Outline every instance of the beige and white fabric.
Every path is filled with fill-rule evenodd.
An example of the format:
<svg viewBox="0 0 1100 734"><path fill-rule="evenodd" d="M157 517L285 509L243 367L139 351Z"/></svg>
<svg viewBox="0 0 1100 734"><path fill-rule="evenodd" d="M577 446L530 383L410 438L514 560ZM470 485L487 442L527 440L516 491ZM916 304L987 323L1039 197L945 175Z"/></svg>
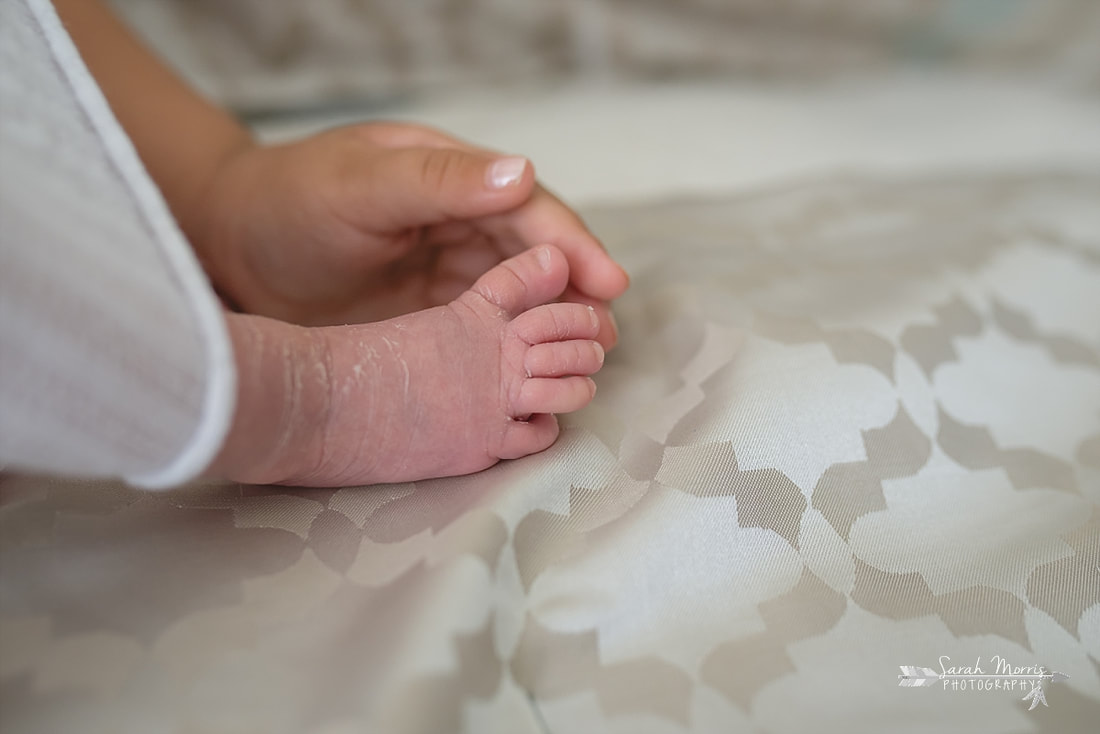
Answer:
<svg viewBox="0 0 1100 734"><path fill-rule="evenodd" d="M565 421L563 437L549 451L466 477L400 485L317 490L208 485L155 495L117 486L5 477L0 493L0 728L15 732L534 732L1085 732L1100 716L1100 318L1100 175L1035 172L910 178L834 177L737 196L589 211L587 218L635 280L618 311L623 340L600 374L594 405ZM1028 691L899 687L899 667L978 666L995 675L997 656L1015 669L1038 666L1070 677L1042 684L1045 706L1023 698Z"/></svg>
<svg viewBox="0 0 1100 734"><path fill-rule="evenodd" d="M785 149L791 117L818 122L804 137L829 152L817 169L776 167L737 191L586 209L585 219L632 274L634 286L616 306L622 339L599 376L595 403L563 421L563 436L549 451L470 476L398 485L317 490L199 483L165 493L142 492L115 481L64 481L14 473L0 474L0 731L22 734L317 734L451 732L534 734L996 732L1061 734L1093 731L1100 716L1100 212L1100 168L1060 139L1090 128L1046 101L1037 115L919 140L910 132L933 118L872 107L854 123L810 105L736 116L728 127L763 161L812 153L810 147ZM1048 42L1060 26L1067 41L1030 46L1082 56L1094 3L942 3L920 5L1064 21L1025 25ZM1042 665L1041 703L1027 678L1008 691L936 677L931 686L899 686L900 667L999 675L1001 662L1022 676ZM630 176L685 180L668 155L639 146L638 157L619 164ZM730 147L708 137L680 167L731 165ZM581 173L617 153L564 146L559 167ZM921 166L868 166L851 141L863 135L877 160L920 160ZM1010 156L1030 120L1047 120L1027 156ZM823 3L748 3L760 15L797 12ZM517 112L548 121L538 134L556 134L563 114L583 120L579 105L553 115ZM268 101L304 98L292 87L255 91ZM190 4L202 10L262 7L243 2ZM662 3L631 3L635 12L661 17ZM910 3L850 3L851 8L910 8ZM965 114L965 107L935 104L945 118ZM637 106L614 119L626 131ZM148 418L172 425L171 411Z"/></svg>
<svg viewBox="0 0 1100 734"><path fill-rule="evenodd" d="M173 485L194 477L207 466L220 446L233 410L236 372L219 305L195 258L47 1L0 0L0 465L88 476L125 476L147 486Z"/></svg>

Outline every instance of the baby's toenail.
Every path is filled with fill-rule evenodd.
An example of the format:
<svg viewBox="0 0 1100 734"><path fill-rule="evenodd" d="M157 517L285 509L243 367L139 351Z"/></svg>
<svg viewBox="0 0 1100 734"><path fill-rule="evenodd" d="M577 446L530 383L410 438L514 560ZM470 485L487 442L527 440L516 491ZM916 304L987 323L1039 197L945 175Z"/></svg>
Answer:
<svg viewBox="0 0 1100 734"><path fill-rule="evenodd" d="M592 306L588 306L589 315L591 324L594 328L598 329L600 324L598 316L595 310Z"/></svg>
<svg viewBox="0 0 1100 734"><path fill-rule="evenodd" d="M549 248L545 246L539 246L536 251L536 257L541 268L545 271L549 271L551 266L551 254Z"/></svg>
<svg viewBox="0 0 1100 734"><path fill-rule="evenodd" d="M605 356L605 351L601 345L597 342L593 342L593 346L598 358L598 362L601 366L604 362Z"/></svg>

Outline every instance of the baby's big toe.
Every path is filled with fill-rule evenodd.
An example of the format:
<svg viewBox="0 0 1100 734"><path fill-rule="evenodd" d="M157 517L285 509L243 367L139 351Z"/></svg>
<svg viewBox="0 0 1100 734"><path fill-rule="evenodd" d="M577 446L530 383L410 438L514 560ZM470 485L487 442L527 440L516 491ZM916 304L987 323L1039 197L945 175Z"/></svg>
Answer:
<svg viewBox="0 0 1100 734"><path fill-rule="evenodd" d="M539 245L500 263L491 269L475 282L471 290L499 308L513 318L524 312L555 299L565 290L569 276L568 264L562 252L552 245Z"/></svg>

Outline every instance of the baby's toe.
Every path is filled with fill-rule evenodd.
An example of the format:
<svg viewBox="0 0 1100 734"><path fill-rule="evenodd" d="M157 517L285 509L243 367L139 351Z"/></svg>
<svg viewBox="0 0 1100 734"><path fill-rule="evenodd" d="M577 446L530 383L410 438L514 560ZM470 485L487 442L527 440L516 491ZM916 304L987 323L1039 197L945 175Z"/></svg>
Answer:
<svg viewBox="0 0 1100 734"><path fill-rule="evenodd" d="M501 447L498 456L503 459L514 459L545 450L556 440L560 429L557 420L553 414L535 414L525 421L511 421L505 430Z"/></svg>
<svg viewBox="0 0 1100 734"><path fill-rule="evenodd" d="M519 338L530 345L574 339L596 339L600 329L600 322L596 311L590 306L572 303L554 303L532 309L516 317L510 327Z"/></svg>
<svg viewBox="0 0 1100 734"><path fill-rule="evenodd" d="M548 303L558 297L565 289L569 276L568 265L561 251L550 245L540 245L502 262L488 271L476 281L471 290L506 313L511 318L537 306Z"/></svg>
<svg viewBox="0 0 1100 734"><path fill-rule="evenodd" d="M571 340L537 344L530 347L525 356L524 366L528 377L558 377L570 375L590 375L598 371L602 366L605 354L599 342L588 340Z"/></svg>
<svg viewBox="0 0 1100 734"><path fill-rule="evenodd" d="M573 412L586 406L593 399L596 389L595 384L589 377L575 376L555 378L533 378L525 380L512 407L512 415L552 414Z"/></svg>

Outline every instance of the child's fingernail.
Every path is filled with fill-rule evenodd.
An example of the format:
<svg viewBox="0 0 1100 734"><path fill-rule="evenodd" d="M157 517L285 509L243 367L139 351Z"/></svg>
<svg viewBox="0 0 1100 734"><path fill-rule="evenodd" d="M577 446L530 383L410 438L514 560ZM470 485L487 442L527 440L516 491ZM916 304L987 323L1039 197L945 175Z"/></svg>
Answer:
<svg viewBox="0 0 1100 734"><path fill-rule="evenodd" d="M522 157L506 157L495 161L488 167L486 178L490 188L499 189L518 184L522 178L527 165L527 159Z"/></svg>
<svg viewBox="0 0 1100 734"><path fill-rule="evenodd" d="M538 263L542 270L547 271L551 270L551 252L547 246L543 245L538 247L536 250L536 255Z"/></svg>

